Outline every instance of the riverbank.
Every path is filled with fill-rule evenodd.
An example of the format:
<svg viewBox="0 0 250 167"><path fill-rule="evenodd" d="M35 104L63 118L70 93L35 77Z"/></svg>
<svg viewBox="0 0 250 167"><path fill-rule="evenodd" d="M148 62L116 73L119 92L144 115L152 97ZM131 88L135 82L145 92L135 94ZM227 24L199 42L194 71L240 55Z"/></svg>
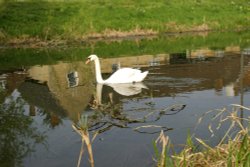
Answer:
<svg viewBox="0 0 250 167"><path fill-rule="evenodd" d="M7 1L1 0L0 7L0 45L17 46L27 44L31 46L36 45L44 46L51 45L59 45L62 43L71 43L75 41L79 41L111 39L115 38L124 39L132 37L151 36L156 36L163 33L203 32L206 31L234 31L246 29L250 28L250 5L247 0L231 1L222 0L218 2L214 0L194 0L176 1L178 0L166 1L162 0L155 2L149 0L139 1L126 0L116 1L111 0L103 1L99 0L94 2L80 0L68 2L51 0L49 1L34 1L30 0L18 1Z"/></svg>

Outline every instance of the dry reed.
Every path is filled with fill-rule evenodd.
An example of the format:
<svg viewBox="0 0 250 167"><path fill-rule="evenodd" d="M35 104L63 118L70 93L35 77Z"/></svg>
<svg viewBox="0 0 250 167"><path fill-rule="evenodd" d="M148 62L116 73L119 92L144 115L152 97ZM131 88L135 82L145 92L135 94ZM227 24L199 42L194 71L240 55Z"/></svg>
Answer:
<svg viewBox="0 0 250 167"><path fill-rule="evenodd" d="M193 144L187 145L185 147L179 154L168 156L162 152L161 156L158 160L158 167L172 166L185 167L224 167L228 166L239 167L250 167L250 138L249 133L250 117L247 118L239 117L239 112L244 112L241 110L250 111L250 108L245 107L240 105L232 104L232 111L230 112L226 109L217 110L209 111L202 116L198 121L198 125L200 124L205 116L211 113L215 114L215 115L208 126L208 128L213 137L215 132L217 128L217 131L226 121L230 121L230 124L224 135L221 139L219 143L214 147L209 146L205 141L197 137L193 138L202 146L203 150L199 152L195 151ZM169 138L165 136L163 132L162 132L156 141L157 143L161 139L161 145L163 152L170 145ZM214 130L212 127L212 123L214 119L219 119L217 127L216 126ZM171 158L170 164L163 163L165 158ZM236 135L233 135L236 127L238 129ZM248 126L244 126L244 122L248 124Z"/></svg>

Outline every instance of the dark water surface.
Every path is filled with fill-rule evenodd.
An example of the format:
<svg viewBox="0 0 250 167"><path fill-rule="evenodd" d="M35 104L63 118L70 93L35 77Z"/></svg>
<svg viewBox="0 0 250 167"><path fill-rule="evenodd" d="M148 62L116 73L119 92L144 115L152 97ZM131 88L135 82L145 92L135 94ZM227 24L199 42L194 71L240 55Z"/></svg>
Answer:
<svg viewBox="0 0 250 167"><path fill-rule="evenodd" d="M1 51L0 90L0 100L1 104L0 117L0 130L1 142L0 146L1 166L23 166L32 167L77 166L79 160L81 166L90 166L87 148L85 144L83 155L81 155L82 139L94 139L92 146L94 165L98 167L110 167L127 166L131 167L146 166L156 166L153 157L155 157L153 142L157 139L162 129L169 136L177 152L181 150L181 145L185 143L188 132L200 138L207 140L210 145L218 144L229 124L222 125L213 137L207 125L214 121L214 130L217 122L212 120L212 116L206 113L213 110L226 108L230 112L233 104L238 104L250 107L250 55L249 32L245 33L201 36L172 38L167 37L140 41L110 42L98 44L94 46L86 44L83 48L76 47L69 49L60 48L51 50L7 49ZM150 71L144 83L116 85L101 85L95 84L95 76L93 65L85 65L82 56L82 50L85 57L91 53L97 53L101 59L103 76L108 77L116 67L134 67ZM249 111L243 111L241 116L245 117L249 116ZM205 117L201 123L197 123L201 117ZM177 47L168 52L170 46ZM105 52L102 56L100 47ZM80 129L75 130L72 125ZM116 51L120 50L120 54Z"/></svg>

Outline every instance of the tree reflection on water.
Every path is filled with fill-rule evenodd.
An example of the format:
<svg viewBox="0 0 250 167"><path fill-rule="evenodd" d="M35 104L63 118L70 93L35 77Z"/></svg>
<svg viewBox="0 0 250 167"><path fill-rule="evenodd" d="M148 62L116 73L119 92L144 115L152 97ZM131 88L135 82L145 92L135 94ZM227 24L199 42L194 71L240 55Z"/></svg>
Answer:
<svg viewBox="0 0 250 167"><path fill-rule="evenodd" d="M45 140L45 136L41 133L36 128L32 126L33 121L31 117L27 116L24 109L25 102L19 97L15 100L13 97L9 98L7 103L0 104L0 141L1 139L0 146L0 162L1 166L22 166L22 159L28 154L34 151L35 144L39 143L43 143Z"/></svg>

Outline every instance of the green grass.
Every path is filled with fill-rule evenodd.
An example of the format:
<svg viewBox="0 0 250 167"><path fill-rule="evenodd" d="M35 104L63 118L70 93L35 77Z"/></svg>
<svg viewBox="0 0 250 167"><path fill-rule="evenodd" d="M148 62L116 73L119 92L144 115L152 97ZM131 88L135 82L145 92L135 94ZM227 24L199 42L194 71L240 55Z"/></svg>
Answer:
<svg viewBox="0 0 250 167"><path fill-rule="evenodd" d="M243 0L231 1L223 0L219 1L215 0L161 0L157 1L145 0L121 0L117 1L113 0L98 0L92 1L88 0L64 1L27 0L23 2L9 1L2 0L0 4L0 39L4 40L16 38L38 38L43 40L60 39L80 39L89 35L97 33L103 33L107 30L123 32L135 31L136 29L145 30L151 30L155 32L183 31L190 30L202 30L201 25L206 25L205 28L220 30L226 30L244 28L249 28L250 18L250 4L249 0Z"/></svg>

